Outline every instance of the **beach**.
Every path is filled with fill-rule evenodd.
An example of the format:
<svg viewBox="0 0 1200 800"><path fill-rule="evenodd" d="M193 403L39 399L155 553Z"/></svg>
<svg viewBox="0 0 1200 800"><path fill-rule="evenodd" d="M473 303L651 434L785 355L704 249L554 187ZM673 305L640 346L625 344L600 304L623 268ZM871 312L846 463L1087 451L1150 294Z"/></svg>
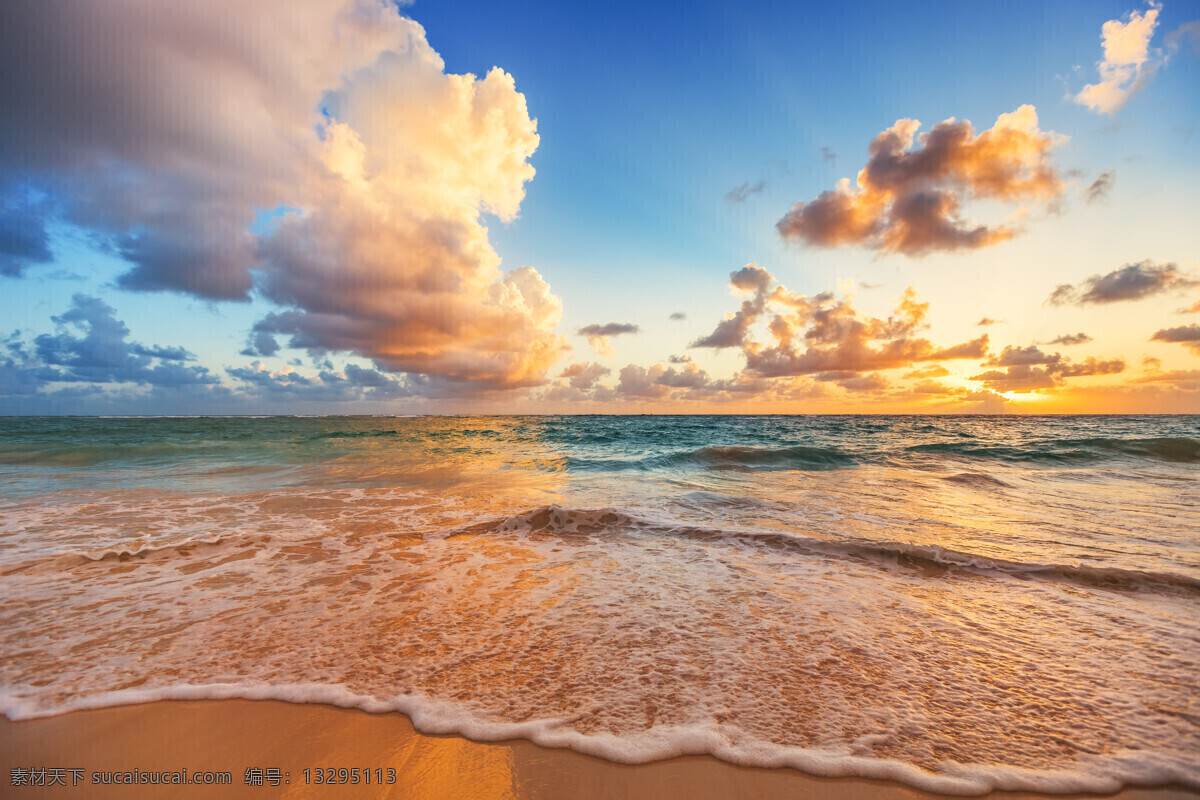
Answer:
<svg viewBox="0 0 1200 800"><path fill-rule="evenodd" d="M377 787L390 767L406 785L450 780L467 763L470 782L449 795L593 796L758 796L886 791L970 796L1000 790L1067 795L1169 785L1200 789L1200 730L1193 710L1200 676L1200 565L1196 559L1200 422L1195 418L536 417L278 418L34 419L0 420L0 710L6 717L7 770L80 769L83 775L159 770L229 771L235 788L252 768L303 790L303 769L371 769Z"/></svg>
<svg viewBox="0 0 1200 800"><path fill-rule="evenodd" d="M227 786L171 785L170 797L323 798L353 797L522 799L579 798L783 798L913 800L941 797L893 782L852 778L819 778L788 769L756 769L729 764L708 756L687 756L631 767L561 749L543 748L521 739L481 744L453 735L430 736L416 732L403 714L374 714L316 704L292 704L273 701L224 700L156 703L75 712L55 717L16 723L0 720L0 751L5 771L15 766L83 768L83 779L77 787L11 789L11 795L116 798L164 797L162 786L93 785L93 771L220 771L230 771L233 783ZM394 785L305 785L303 770L319 767L395 768ZM1127 800L1194 800L1200 793L1178 786L1130 789L1106 796ZM245 785L245 769L277 767L289 774L278 787ZM1049 796L1020 792L993 792L994 800L1030 800Z"/></svg>

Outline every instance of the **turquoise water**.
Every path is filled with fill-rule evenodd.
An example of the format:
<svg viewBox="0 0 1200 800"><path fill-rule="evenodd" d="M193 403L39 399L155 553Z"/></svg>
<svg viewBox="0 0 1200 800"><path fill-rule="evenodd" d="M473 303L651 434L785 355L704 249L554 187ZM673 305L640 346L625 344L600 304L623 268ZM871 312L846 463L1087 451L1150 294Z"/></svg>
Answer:
<svg viewBox="0 0 1200 800"><path fill-rule="evenodd" d="M0 655L2 707L13 719L163 697L268 697L404 711L422 728L490 739L519 736L628 763L703 751L736 763L893 778L947 794L1016 787L1061 792L1176 781L1200 788L1200 692L1200 417L588 417L232 418L0 418Z"/></svg>

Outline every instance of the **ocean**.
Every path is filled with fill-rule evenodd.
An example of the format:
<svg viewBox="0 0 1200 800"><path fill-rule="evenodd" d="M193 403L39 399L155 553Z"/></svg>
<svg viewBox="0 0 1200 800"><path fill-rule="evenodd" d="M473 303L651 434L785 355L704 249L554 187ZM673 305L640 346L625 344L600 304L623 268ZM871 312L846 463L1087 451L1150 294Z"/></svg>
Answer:
<svg viewBox="0 0 1200 800"><path fill-rule="evenodd" d="M405 712L420 730L489 740L519 737L628 764L702 752L738 764L891 779L946 795L1015 788L1060 793L1172 782L1200 787L1200 417L722 416L0 418L0 709L13 720L164 698L267 698Z"/></svg>

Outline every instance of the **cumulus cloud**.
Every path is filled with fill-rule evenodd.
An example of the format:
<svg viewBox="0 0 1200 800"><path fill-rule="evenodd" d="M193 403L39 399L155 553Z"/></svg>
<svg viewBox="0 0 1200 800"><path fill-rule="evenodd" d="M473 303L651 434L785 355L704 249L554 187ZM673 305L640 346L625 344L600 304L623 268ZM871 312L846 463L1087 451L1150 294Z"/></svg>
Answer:
<svg viewBox="0 0 1200 800"><path fill-rule="evenodd" d="M77 293L67 311L51 318L56 330L26 340L18 330L11 333L0 348L0 406L8 413L31 414L62 413L162 413L167 407L182 412L212 411L214 407L231 399L232 393L204 367L193 364L195 356L180 346L148 345L130 339L130 331L111 306L96 297Z"/></svg>
<svg viewBox="0 0 1200 800"><path fill-rule="evenodd" d="M97 298L76 293L69 310L52 318L58 328L56 334L41 334L33 340L39 361L50 368L41 374L43 379L61 382L109 383L113 382L158 385L204 384L218 382L204 367L181 364L194 359L192 354L179 347L150 346L128 341L129 328L116 317L114 309Z"/></svg>
<svg viewBox="0 0 1200 800"><path fill-rule="evenodd" d="M1041 389L1053 389L1064 385L1067 378L1123 373L1126 365L1123 359L1100 360L1090 357L1079 363L1073 363L1056 353L1046 353L1035 345L1024 347L1005 347L1001 353L988 359L987 365L1005 368L1001 370L992 370L973 376L969 380L982 382L986 387L996 392L1009 392L1024 393Z"/></svg>
<svg viewBox="0 0 1200 800"><path fill-rule="evenodd" d="M987 335L943 349L914 334L925 326L929 304L919 302L911 286L899 299L894 314L886 319L875 318L857 311L848 297L838 300L828 291L810 298L790 292L765 270L752 264L730 274L730 283L735 295L747 296L738 311L719 323L712 333L693 342L691 347L720 349L734 347L742 350L748 376L766 378L824 374L828 380L845 380L870 372L910 366L916 362L981 357L987 353ZM759 342L753 335L754 326L764 320L771 343Z"/></svg>
<svg viewBox="0 0 1200 800"><path fill-rule="evenodd" d="M571 363L561 374L560 378L569 379L571 388L586 391L592 389L598 380L611 372L609 368L599 363L583 362Z"/></svg>
<svg viewBox="0 0 1200 800"><path fill-rule="evenodd" d="M1108 195L1115 183L1115 171L1111 170L1100 173L1088 187L1085 192L1088 204L1106 199Z"/></svg>
<svg viewBox="0 0 1200 800"><path fill-rule="evenodd" d="M1191 324L1191 325L1162 329L1153 334L1150 341L1157 341L1182 344L1195 354L1200 356L1200 324Z"/></svg>
<svg viewBox="0 0 1200 800"><path fill-rule="evenodd" d="M276 402L299 401L316 402L383 401L412 397L414 393L411 382L403 377L399 379L375 370L348 364L340 374L330 369L321 370L316 376L306 376L288 367L273 372L256 360L248 366L225 370L229 375L249 388L256 399Z"/></svg>
<svg viewBox="0 0 1200 800"><path fill-rule="evenodd" d="M621 335L638 333L641 329L637 325L629 323L607 323L605 324L593 324L582 327L577 331L578 335L586 337L590 346L600 355L604 357L610 357L614 354L609 341L610 337Z"/></svg>
<svg viewBox="0 0 1200 800"><path fill-rule="evenodd" d="M1069 284L1059 284L1045 302L1051 305L1074 304L1078 305L1099 304L1137 300L1155 295L1200 285L1200 281L1194 276L1180 271L1175 263L1156 265L1149 260L1127 265L1104 275L1094 275L1077 286Z"/></svg>
<svg viewBox="0 0 1200 800"><path fill-rule="evenodd" d="M1050 341L1046 344L1068 346L1082 344L1092 341L1092 337L1083 332L1073 334L1067 334L1061 335Z"/></svg>
<svg viewBox="0 0 1200 800"><path fill-rule="evenodd" d="M290 337L289 346L362 355L384 370L428 375L465 390L536 386L565 349L565 340L551 332L562 306L538 273L527 266L504 274L480 216L514 220L534 169L527 162L539 143L536 126L511 76L496 67L482 77L448 74L421 27L384 0L321 0L300 4L271 0L250 4L219 0L199 6L134 0L118 3L66 2L54 5L15 0L0 31L0 70L15 78L0 85L0 190L26 181L51 199L57 216L102 238L132 265L118 282L130 290L173 290L215 300L244 300L254 292L282 307L256 325L246 350L264 354L262 334ZM251 232L261 211L289 208L265 231Z"/></svg>
<svg viewBox="0 0 1200 800"><path fill-rule="evenodd" d="M883 252L917 256L933 252L980 248L1013 238L1017 230L1007 225L988 226L971 222L962 215L963 200L990 200L1013 204L1029 200L1051 202L1063 192L1063 184L1049 152L1063 137L1039 129L1036 108L1025 104L1013 112L1000 115L992 128L977 134L969 121L945 120L918 137L919 121L903 118L875 138L868 149L870 159L852 187L847 179L808 203L798 202L776 225L782 237L821 247L860 246Z"/></svg>
<svg viewBox="0 0 1200 800"><path fill-rule="evenodd" d="M1162 3L1152 2L1144 13L1137 11L1130 12L1124 21L1117 19L1106 21L1101 28L1104 58L1096 64L1100 79L1097 83L1087 85L1070 99L1098 113L1113 114L1123 106L1131 96L1145 86L1161 64L1161 55L1150 50L1150 42L1158 23Z"/></svg>

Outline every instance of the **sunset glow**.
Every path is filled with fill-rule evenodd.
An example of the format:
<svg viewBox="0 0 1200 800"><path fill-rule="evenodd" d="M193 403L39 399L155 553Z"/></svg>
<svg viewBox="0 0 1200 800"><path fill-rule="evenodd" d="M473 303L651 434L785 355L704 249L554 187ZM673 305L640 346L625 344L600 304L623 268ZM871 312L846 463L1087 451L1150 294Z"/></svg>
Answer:
<svg viewBox="0 0 1200 800"><path fill-rule="evenodd" d="M384 0L179 4L117 0L59 5L19 2L3 11L0 149L0 310L8 326L0 363L0 413L65 413L1182 413L1199 410L1200 164L1196 139L1200 27L1187 3L920 9L867 4L818 14L753 5L731 18L717 5L684 19L617 6L587 23L533 2L504 10L485 4L397 4Z"/></svg>

